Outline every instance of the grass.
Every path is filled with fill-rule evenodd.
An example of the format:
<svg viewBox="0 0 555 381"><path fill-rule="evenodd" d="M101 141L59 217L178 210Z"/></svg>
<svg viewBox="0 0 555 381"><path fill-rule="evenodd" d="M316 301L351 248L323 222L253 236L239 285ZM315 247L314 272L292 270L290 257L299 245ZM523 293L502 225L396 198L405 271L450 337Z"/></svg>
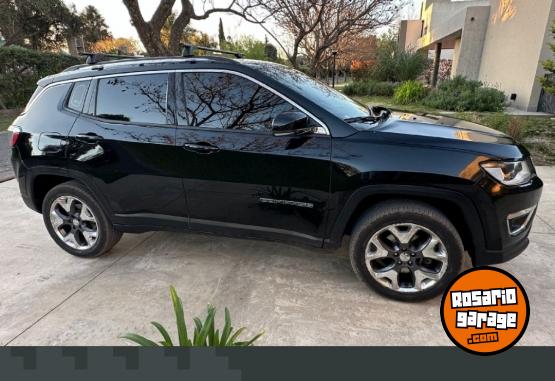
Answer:
<svg viewBox="0 0 555 381"><path fill-rule="evenodd" d="M8 110L0 110L0 131L4 131L7 130L15 118L21 113L21 109L12 109Z"/></svg>
<svg viewBox="0 0 555 381"><path fill-rule="evenodd" d="M420 104L400 105L394 103L392 98L386 97L378 97L365 96L361 97L352 97L363 104L382 105L395 111L415 113L429 113L444 114L476 123L481 124L508 134L524 145L529 150L536 165L555 165L555 117L545 116L530 116L510 115L503 113L467 112L453 113L430 108Z"/></svg>

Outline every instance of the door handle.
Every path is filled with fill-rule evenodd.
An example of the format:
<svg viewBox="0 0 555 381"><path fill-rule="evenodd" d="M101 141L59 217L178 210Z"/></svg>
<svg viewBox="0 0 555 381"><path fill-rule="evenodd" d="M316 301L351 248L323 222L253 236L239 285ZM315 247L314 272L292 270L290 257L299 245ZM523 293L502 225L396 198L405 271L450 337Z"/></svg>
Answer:
<svg viewBox="0 0 555 381"><path fill-rule="evenodd" d="M103 139L103 137L98 135L94 133L86 133L82 134L79 134L74 137L78 141L86 143L95 143Z"/></svg>
<svg viewBox="0 0 555 381"><path fill-rule="evenodd" d="M182 147L183 149L197 153L204 154L209 154L217 152L221 150L218 147L206 142L200 142L198 143L185 143Z"/></svg>

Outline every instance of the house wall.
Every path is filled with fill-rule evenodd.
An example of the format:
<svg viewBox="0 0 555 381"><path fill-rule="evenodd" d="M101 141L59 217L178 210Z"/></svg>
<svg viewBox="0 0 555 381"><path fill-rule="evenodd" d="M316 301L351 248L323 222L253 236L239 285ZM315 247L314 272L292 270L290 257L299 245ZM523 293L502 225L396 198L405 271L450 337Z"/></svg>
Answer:
<svg viewBox="0 0 555 381"><path fill-rule="evenodd" d="M399 34L399 48L404 51L411 51L417 49L417 42L421 35L422 27L422 20L403 20L400 25Z"/></svg>
<svg viewBox="0 0 555 381"><path fill-rule="evenodd" d="M485 0L463 1L437 0L425 0L423 4L422 13L422 19L424 22L424 34L419 42L419 48L423 48L435 42L438 38L442 38L447 30L452 29L456 29L461 26L462 20L458 20L464 16L464 9L470 7L485 6L489 6L489 1Z"/></svg>
<svg viewBox="0 0 555 381"><path fill-rule="evenodd" d="M453 71L454 75L460 75L472 80L477 80L479 76L485 41L488 29L488 20L490 13L490 6L478 6L466 8L464 24L457 58L457 63Z"/></svg>
<svg viewBox="0 0 555 381"><path fill-rule="evenodd" d="M517 96L514 106L518 108L536 112L541 89L536 77L544 73L540 62L551 56L548 43L552 40L550 26L554 16L554 0L536 0L532 1L528 0L491 0L491 9L488 28L485 39L480 68L479 79L485 83L503 90L509 98L514 92Z"/></svg>

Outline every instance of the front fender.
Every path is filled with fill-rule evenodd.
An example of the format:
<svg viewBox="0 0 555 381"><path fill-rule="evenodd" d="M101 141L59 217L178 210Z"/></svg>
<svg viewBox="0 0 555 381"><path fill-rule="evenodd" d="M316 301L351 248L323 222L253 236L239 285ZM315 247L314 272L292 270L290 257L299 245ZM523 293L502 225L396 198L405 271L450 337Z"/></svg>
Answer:
<svg viewBox="0 0 555 381"><path fill-rule="evenodd" d="M482 251L485 246L485 240L482 220L475 205L470 198L459 192L446 189L427 186L403 185L388 184L386 185L370 185L364 186L353 192L337 216L337 218L329 224L328 237L324 242L324 246L329 247L339 247L346 230L359 206L370 199L370 205L374 204L372 201L373 197L378 202L384 199L399 198L403 198L434 201L435 200L454 204L462 214L466 226L471 235L471 239L474 251Z"/></svg>

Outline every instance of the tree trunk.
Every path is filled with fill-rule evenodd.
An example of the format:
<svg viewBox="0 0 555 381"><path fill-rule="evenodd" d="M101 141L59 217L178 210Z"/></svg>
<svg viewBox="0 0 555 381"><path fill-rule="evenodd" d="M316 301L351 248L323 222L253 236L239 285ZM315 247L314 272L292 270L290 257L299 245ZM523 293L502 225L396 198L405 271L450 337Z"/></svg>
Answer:
<svg viewBox="0 0 555 381"><path fill-rule="evenodd" d="M152 19L151 22L146 22L143 17L137 0L122 0L128 10L132 23L136 29L140 39L144 46L149 56L164 56L169 54L168 50L161 42L160 34L161 26L157 27L162 17L159 13L160 7L168 7L168 1L163 1L160 5ZM171 7L176 0L171 1L170 12L171 14ZM162 26L164 21L167 17L162 19Z"/></svg>

